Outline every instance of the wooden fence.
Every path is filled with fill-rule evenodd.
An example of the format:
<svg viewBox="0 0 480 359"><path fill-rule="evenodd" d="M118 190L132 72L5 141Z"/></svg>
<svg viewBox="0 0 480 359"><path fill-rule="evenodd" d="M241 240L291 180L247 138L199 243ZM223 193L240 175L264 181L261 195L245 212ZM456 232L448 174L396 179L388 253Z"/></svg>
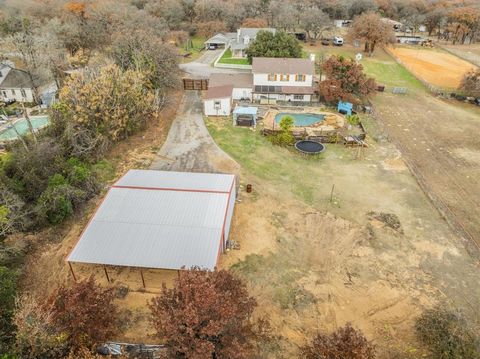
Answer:
<svg viewBox="0 0 480 359"><path fill-rule="evenodd" d="M183 78L183 84L184 90L207 90L209 81L208 79L197 79Z"/></svg>

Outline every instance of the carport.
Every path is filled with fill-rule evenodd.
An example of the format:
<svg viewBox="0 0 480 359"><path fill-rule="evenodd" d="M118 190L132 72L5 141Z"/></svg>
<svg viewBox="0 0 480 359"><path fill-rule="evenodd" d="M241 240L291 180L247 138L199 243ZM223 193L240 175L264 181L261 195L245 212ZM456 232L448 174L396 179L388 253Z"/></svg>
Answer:
<svg viewBox="0 0 480 359"><path fill-rule="evenodd" d="M227 37L222 34L217 34L215 35L204 42L205 46L206 50L207 49L212 45L218 48L225 48L230 42L230 41Z"/></svg>
<svg viewBox="0 0 480 359"><path fill-rule="evenodd" d="M258 108L250 106L237 106L233 112L233 126L237 126L256 127Z"/></svg>

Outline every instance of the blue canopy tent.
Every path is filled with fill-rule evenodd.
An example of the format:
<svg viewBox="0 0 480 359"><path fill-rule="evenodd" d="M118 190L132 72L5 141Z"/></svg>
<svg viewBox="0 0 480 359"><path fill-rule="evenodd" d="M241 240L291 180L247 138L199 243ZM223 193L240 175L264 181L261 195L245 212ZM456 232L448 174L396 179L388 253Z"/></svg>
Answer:
<svg viewBox="0 0 480 359"><path fill-rule="evenodd" d="M258 107L242 106L236 106L233 112L233 125L240 126L251 126L255 127L256 126Z"/></svg>
<svg viewBox="0 0 480 359"><path fill-rule="evenodd" d="M352 103L339 101L338 106L338 112L347 115L352 115L353 104Z"/></svg>

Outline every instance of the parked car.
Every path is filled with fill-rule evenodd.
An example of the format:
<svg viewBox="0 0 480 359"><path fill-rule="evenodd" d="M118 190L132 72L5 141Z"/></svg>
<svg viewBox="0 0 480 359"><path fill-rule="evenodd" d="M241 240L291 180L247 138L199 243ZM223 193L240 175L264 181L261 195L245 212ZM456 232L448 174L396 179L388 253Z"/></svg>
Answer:
<svg viewBox="0 0 480 359"><path fill-rule="evenodd" d="M342 37L336 37L338 36L334 37L333 41L333 45L338 46L342 46L344 43L344 41Z"/></svg>
<svg viewBox="0 0 480 359"><path fill-rule="evenodd" d="M324 38L322 39L321 40L321 44L325 46L329 46L330 44L330 39Z"/></svg>
<svg viewBox="0 0 480 359"><path fill-rule="evenodd" d="M208 46L208 50L215 50L217 49L217 45L215 44L211 44Z"/></svg>

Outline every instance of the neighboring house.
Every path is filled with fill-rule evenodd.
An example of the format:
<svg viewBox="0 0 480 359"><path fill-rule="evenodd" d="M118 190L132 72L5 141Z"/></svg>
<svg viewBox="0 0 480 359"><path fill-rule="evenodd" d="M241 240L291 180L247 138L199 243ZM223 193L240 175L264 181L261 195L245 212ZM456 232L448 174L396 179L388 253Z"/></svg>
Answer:
<svg viewBox="0 0 480 359"><path fill-rule="evenodd" d="M209 87L204 99L204 114L207 116L229 116L232 109L232 104L234 100L252 101L252 89L253 87L252 74L248 73L238 74L216 73L218 74L212 74L209 80Z"/></svg>
<svg viewBox="0 0 480 359"><path fill-rule="evenodd" d="M393 30L397 32L401 30L403 28L403 24L400 22L387 18L382 18L381 20L386 23L392 26Z"/></svg>
<svg viewBox="0 0 480 359"><path fill-rule="evenodd" d="M211 46L213 46L219 48L225 48L229 46L230 46L231 42L235 40L238 34L234 33L218 33L204 42L205 47L207 50Z"/></svg>
<svg viewBox="0 0 480 359"><path fill-rule="evenodd" d="M263 31L268 31L274 34L276 33L276 29L272 28L241 28L237 30L237 36L235 40L230 45L232 53L232 57L243 58L247 57L246 53L246 49L251 45L249 44L256 39L258 32Z"/></svg>
<svg viewBox="0 0 480 359"><path fill-rule="evenodd" d="M352 26L351 25L353 21L352 20L338 19L336 20L334 20L334 26L340 28Z"/></svg>
<svg viewBox="0 0 480 359"><path fill-rule="evenodd" d="M300 102L310 102L314 93L313 79L314 75L314 59L282 58L253 58L252 64L253 80L253 100L263 102L269 103L277 101Z"/></svg>
<svg viewBox="0 0 480 359"><path fill-rule="evenodd" d="M421 44L427 40L424 37L411 35L407 35L399 36L401 35L397 36L396 37L396 42L402 44L418 45Z"/></svg>
<svg viewBox="0 0 480 359"><path fill-rule="evenodd" d="M22 70L14 68L8 65L0 64L0 100L15 100L19 102L33 102L34 100L33 87L28 73Z"/></svg>
<svg viewBox="0 0 480 359"><path fill-rule="evenodd" d="M236 33L219 33L210 38L204 42L206 50L212 45L218 48L230 48L232 53L232 57L241 58L246 58L246 50L249 46L251 42L255 40L257 35L259 31L268 31L274 34L276 33L276 29L272 28L239 28Z"/></svg>

